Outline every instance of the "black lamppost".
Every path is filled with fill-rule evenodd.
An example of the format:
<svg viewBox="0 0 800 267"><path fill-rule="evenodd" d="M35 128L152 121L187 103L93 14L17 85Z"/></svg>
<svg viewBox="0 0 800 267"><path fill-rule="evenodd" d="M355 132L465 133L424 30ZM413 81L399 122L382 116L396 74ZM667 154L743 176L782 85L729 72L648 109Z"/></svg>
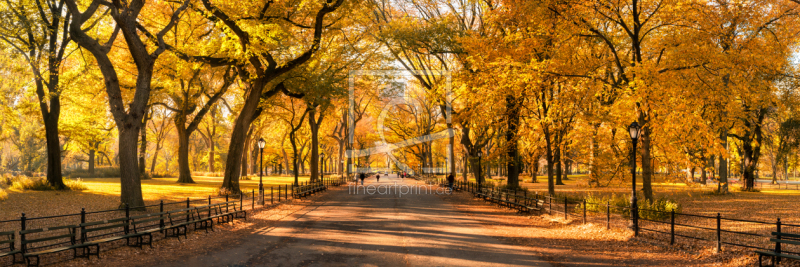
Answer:
<svg viewBox="0 0 800 267"><path fill-rule="evenodd" d="M263 172L263 149L265 145L265 140L261 137L257 142L257 144L260 150L260 159L259 161L260 165L259 186L259 195L263 196L264 191L263 186L263 178L262 180ZM263 197L262 196L262 201L263 201ZM263 206L263 202L262 203Z"/></svg>
<svg viewBox="0 0 800 267"><path fill-rule="evenodd" d="M324 153L320 153L320 179L321 181L324 177Z"/></svg>
<svg viewBox="0 0 800 267"><path fill-rule="evenodd" d="M636 149L637 143L640 133L640 127L637 122L634 121L628 128L632 140L631 163L632 185L631 208L631 217L632 227L634 231L635 236L638 236L638 209L636 191Z"/></svg>

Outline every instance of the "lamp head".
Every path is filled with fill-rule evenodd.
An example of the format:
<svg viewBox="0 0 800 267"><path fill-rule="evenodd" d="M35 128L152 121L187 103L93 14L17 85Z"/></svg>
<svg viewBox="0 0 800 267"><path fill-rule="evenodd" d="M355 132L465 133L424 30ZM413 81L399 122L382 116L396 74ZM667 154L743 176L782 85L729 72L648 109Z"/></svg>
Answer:
<svg viewBox="0 0 800 267"><path fill-rule="evenodd" d="M635 140L639 138L641 128L640 127L636 121L635 121L631 123L628 128L631 139Z"/></svg>
<svg viewBox="0 0 800 267"><path fill-rule="evenodd" d="M259 148L262 149L265 147L265 143L266 143L264 139L262 138L260 138L257 142Z"/></svg>

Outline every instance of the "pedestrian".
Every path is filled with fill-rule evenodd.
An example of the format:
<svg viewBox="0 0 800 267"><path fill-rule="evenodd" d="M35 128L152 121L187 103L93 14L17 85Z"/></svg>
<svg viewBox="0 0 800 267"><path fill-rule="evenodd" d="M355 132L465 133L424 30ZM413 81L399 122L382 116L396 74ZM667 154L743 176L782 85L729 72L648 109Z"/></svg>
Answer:
<svg viewBox="0 0 800 267"><path fill-rule="evenodd" d="M452 173L447 176L447 181L449 185L450 191L451 192L453 192L454 186L454 176Z"/></svg>
<svg viewBox="0 0 800 267"><path fill-rule="evenodd" d="M364 173L359 173L359 177L361 181L361 185L365 184L364 183L364 181L366 177Z"/></svg>
<svg viewBox="0 0 800 267"><path fill-rule="evenodd" d="M379 173L377 176L376 174L376 178L379 183L380 176Z"/></svg>

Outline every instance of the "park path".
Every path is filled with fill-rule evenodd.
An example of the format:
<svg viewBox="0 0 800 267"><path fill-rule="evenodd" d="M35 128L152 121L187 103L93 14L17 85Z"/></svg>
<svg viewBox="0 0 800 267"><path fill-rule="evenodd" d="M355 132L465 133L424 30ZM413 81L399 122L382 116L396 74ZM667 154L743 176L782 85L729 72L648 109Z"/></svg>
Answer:
<svg viewBox="0 0 800 267"><path fill-rule="evenodd" d="M298 211L267 228L257 229L235 244L173 262L165 263L161 266L551 266L546 262L536 257L528 248L506 244L498 240L479 220L458 211L434 194L417 193L401 195L404 186L421 185L417 180L397 178L394 174L377 182L373 176L365 184L374 186L383 193L366 194L363 188L356 195L354 187L343 190L333 190L319 201ZM389 191L380 187L397 186Z"/></svg>

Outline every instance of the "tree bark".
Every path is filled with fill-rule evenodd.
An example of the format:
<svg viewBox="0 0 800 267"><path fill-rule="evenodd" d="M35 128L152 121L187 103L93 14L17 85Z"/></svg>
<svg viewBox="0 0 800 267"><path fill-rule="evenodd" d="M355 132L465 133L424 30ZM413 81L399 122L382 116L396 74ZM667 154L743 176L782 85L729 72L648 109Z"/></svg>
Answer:
<svg viewBox="0 0 800 267"><path fill-rule="evenodd" d="M505 138L507 150L506 154L507 158L506 168L507 170L507 185L511 188L519 188L519 175L521 163L517 143L516 136L518 129L520 118L520 107L517 98L512 94L508 94L506 97L506 111L507 129L505 134Z"/></svg>
<svg viewBox="0 0 800 267"><path fill-rule="evenodd" d="M316 115L318 105L311 105L308 109L308 123L311 133L311 158L309 159L310 171L310 180L313 182L319 179L319 136L319 129L324 116L322 113L324 109L320 111L321 113L318 119Z"/></svg>
<svg viewBox="0 0 800 267"><path fill-rule="evenodd" d="M208 161L208 171L209 173L213 173L216 171L215 166L215 147L216 149L214 142L212 138L210 138L209 141Z"/></svg>
<svg viewBox="0 0 800 267"><path fill-rule="evenodd" d="M153 154L153 157L151 161L151 167L150 172L153 173L155 172L155 168L157 163L157 158L161 148L161 147L157 142L156 148Z"/></svg>
<svg viewBox="0 0 800 267"><path fill-rule="evenodd" d="M189 134L185 128L185 121L181 120L176 120L176 128L178 135L179 143L178 154L179 176L178 183L195 183L192 178L189 163Z"/></svg>
<svg viewBox="0 0 800 267"><path fill-rule="evenodd" d="M554 172L554 154L551 141L550 140L550 136L545 132L546 146L546 157L547 165L548 187L548 193L551 197L555 195Z"/></svg>
<svg viewBox="0 0 800 267"><path fill-rule="evenodd" d="M251 155L250 146L252 142L252 134L253 130L254 129L250 128L244 142L244 147L242 153L243 153L241 157L241 177L243 177L247 176L249 171L248 168L248 157Z"/></svg>
<svg viewBox="0 0 800 267"><path fill-rule="evenodd" d="M651 151L651 131L648 123L644 119L640 119L639 124L644 126L640 130L640 136L639 138L641 143L640 148L641 159L642 175L642 189L644 197L648 200L652 202L653 200L653 194L651 182L652 180ZM640 118L644 118L642 114Z"/></svg>
<svg viewBox="0 0 800 267"><path fill-rule="evenodd" d="M555 172L555 176L556 180L555 185L564 185L564 184L562 180L562 167L561 152L561 148L559 144L555 144L555 150L553 155L553 159Z"/></svg>
<svg viewBox="0 0 800 267"><path fill-rule="evenodd" d="M137 158L137 140L139 136L139 132L137 127L125 128L127 127L119 127L119 152L121 181L121 202L131 207L143 207L144 205L141 187ZM136 125L140 127L141 125Z"/></svg>
<svg viewBox="0 0 800 267"><path fill-rule="evenodd" d="M148 110L145 110L142 119L142 126L140 129L140 136L141 134L139 153L138 165L140 177L142 179L147 179L147 175L145 171L146 167L146 157L147 141L146 137L147 131L147 127L146 129L148 118Z"/></svg>
<svg viewBox="0 0 800 267"><path fill-rule="evenodd" d="M96 152L94 149L90 149L88 155L88 170L90 174L94 174L95 170L95 160Z"/></svg>
<svg viewBox="0 0 800 267"><path fill-rule="evenodd" d="M719 180L717 192L721 194L728 194L728 172L729 174L728 160L722 155L718 155L719 161L718 163L719 167ZM727 130L721 130L720 132L719 141L727 152L728 149Z"/></svg>

